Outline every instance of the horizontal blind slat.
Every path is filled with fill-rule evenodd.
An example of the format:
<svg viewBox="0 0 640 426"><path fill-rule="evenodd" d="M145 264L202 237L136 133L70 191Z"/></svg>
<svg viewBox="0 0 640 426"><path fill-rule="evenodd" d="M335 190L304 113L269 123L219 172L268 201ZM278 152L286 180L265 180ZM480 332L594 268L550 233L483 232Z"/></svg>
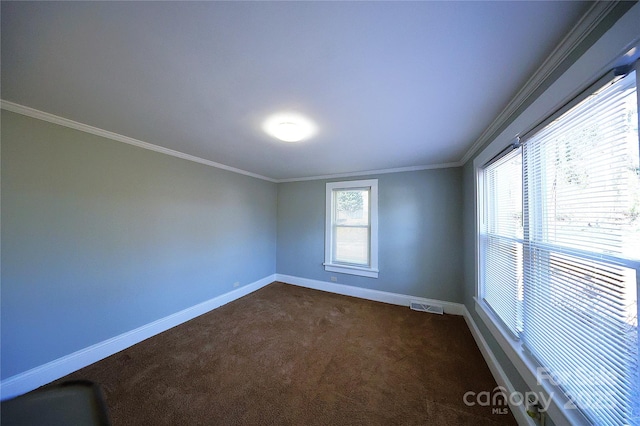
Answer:
<svg viewBox="0 0 640 426"><path fill-rule="evenodd" d="M600 395L607 404L600 406L583 401L577 405L595 424L629 424L638 407L636 399L638 391L638 356L636 270L635 240L640 238L640 224L632 214L634 206L640 198L640 177L633 173L638 163L637 123L634 130L630 119L637 111L634 74L585 99L529 138L523 146L524 204L524 264L523 343L542 365L554 371L569 373L560 387L570 396ZM609 379L595 387L589 371L605 371Z"/></svg>

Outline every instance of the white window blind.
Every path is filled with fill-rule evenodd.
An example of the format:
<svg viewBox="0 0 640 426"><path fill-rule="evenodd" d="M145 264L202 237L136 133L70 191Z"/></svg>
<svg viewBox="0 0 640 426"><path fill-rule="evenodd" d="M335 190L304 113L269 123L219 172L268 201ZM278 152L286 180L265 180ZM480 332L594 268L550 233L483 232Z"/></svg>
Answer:
<svg viewBox="0 0 640 426"><path fill-rule="evenodd" d="M638 422L638 379L637 290L640 249L640 189L635 72L587 98L526 140L523 147L524 205L525 217L523 343L541 365L560 378L561 387L587 417L598 424L618 425Z"/></svg>
<svg viewBox="0 0 640 426"><path fill-rule="evenodd" d="M485 213L486 232L482 236L482 241L484 260L484 281L492 284L484 287L483 299L511 332L517 337L522 330L522 252L523 248L522 203L522 152L518 148L486 168L484 177L486 198Z"/></svg>
<svg viewBox="0 0 640 426"><path fill-rule="evenodd" d="M605 425L640 424L640 381L637 296L640 285L640 165L636 77L634 71L568 106L522 139L522 146L482 169L482 182L480 246L480 297L509 331L522 341L523 348L547 374L555 378L553 385L593 423Z"/></svg>

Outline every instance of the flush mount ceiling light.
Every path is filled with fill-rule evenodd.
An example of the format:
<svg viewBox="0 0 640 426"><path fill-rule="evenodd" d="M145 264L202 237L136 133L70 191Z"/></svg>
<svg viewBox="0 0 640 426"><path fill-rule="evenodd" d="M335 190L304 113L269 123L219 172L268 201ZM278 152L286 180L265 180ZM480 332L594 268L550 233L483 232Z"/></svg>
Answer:
<svg viewBox="0 0 640 426"><path fill-rule="evenodd" d="M312 136L316 133L316 127L313 122L300 114L292 113L279 113L268 118L263 124L263 130L270 135L280 140L287 142L297 142L301 140L306 139Z"/></svg>

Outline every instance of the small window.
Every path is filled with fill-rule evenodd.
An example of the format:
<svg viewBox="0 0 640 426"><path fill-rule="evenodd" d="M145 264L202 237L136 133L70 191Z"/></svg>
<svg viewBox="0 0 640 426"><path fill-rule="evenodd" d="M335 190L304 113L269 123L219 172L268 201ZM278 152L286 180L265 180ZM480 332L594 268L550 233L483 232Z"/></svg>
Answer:
<svg viewBox="0 0 640 426"><path fill-rule="evenodd" d="M326 219L325 260L324 265L326 271L357 275L374 278L378 278L377 227L377 211L378 183L377 179L326 183Z"/></svg>

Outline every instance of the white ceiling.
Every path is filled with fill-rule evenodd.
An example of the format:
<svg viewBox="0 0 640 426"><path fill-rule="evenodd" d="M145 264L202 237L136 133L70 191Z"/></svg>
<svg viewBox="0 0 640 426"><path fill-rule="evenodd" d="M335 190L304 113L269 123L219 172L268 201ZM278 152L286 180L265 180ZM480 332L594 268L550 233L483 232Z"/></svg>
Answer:
<svg viewBox="0 0 640 426"><path fill-rule="evenodd" d="M274 179L284 179L384 169L457 163L591 4L583 2L227 2L2 2L1 21L2 99L136 139ZM261 123L269 114L285 110L301 113L315 121L320 131L312 139L296 144L282 143L263 133Z"/></svg>

